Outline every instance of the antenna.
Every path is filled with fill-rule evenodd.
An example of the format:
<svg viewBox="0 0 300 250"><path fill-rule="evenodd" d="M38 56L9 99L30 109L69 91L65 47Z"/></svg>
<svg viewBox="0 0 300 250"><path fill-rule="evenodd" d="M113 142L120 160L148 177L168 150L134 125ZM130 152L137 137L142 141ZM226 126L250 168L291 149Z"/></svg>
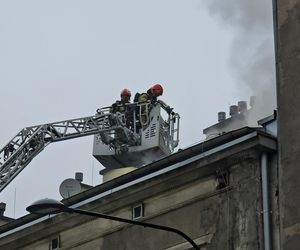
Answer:
<svg viewBox="0 0 300 250"><path fill-rule="evenodd" d="M62 197L64 198L68 198L81 192L81 186L79 181L71 178L67 178L69 179L64 180L61 184L59 188L59 191Z"/></svg>

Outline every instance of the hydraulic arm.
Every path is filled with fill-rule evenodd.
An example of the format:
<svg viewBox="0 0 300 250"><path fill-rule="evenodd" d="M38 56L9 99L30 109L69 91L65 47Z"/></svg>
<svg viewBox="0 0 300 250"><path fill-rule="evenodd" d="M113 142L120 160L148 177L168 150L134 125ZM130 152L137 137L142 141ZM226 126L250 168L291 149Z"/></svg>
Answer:
<svg viewBox="0 0 300 250"><path fill-rule="evenodd" d="M99 134L104 144L108 145L113 149L115 146L114 136L115 132L123 134L123 140L129 145L135 145L138 140L138 135L126 127L124 122L125 118L120 114L115 114L109 113L109 109L105 110L105 108L93 116L80 118L45 124L23 128L21 131L0 150L0 191L4 189L30 162L33 158L43 150L49 143L95 134Z"/></svg>
<svg viewBox="0 0 300 250"><path fill-rule="evenodd" d="M37 155L50 143L91 135L95 135L94 156L105 166L118 167L129 164L142 165L147 157L152 160L154 155L162 157L171 153L178 144L179 132L179 115L175 113L164 103L161 102L153 106L149 103L135 103L127 105L128 111L123 113L117 112L112 114L111 107L98 109L96 115L92 116L56 122L34 126L24 128L5 145L0 151L0 192L30 163L30 161ZM163 119L160 113L162 109L168 112L167 120Z"/></svg>

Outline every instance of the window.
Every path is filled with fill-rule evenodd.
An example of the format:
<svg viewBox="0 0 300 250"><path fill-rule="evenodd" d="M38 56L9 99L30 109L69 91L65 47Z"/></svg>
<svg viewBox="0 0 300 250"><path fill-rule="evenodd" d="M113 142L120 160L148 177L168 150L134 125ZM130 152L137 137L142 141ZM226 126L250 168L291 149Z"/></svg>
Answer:
<svg viewBox="0 0 300 250"><path fill-rule="evenodd" d="M135 206L133 206L132 211L132 219L135 220L136 220L143 217L144 215L144 210L142 202L141 204L139 204Z"/></svg>
<svg viewBox="0 0 300 250"><path fill-rule="evenodd" d="M60 237L59 236L52 238L50 241L50 248L48 249L52 250L56 250L60 248Z"/></svg>

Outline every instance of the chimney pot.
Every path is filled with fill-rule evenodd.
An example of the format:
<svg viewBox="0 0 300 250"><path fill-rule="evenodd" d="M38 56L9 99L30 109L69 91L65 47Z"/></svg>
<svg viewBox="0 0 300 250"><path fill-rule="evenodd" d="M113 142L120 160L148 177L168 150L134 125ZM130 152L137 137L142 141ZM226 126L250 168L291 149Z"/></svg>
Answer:
<svg viewBox="0 0 300 250"><path fill-rule="evenodd" d="M257 102L257 96L250 96L250 107L253 108L256 106Z"/></svg>
<svg viewBox="0 0 300 250"><path fill-rule="evenodd" d="M236 105L231 105L230 108L230 113L229 111L230 116L233 116L238 114L238 106Z"/></svg>
<svg viewBox="0 0 300 250"><path fill-rule="evenodd" d="M246 112L247 110L247 102L245 101L239 101L238 104L238 110L240 114L241 112L241 114Z"/></svg>
<svg viewBox="0 0 300 250"><path fill-rule="evenodd" d="M222 121L226 120L226 113L224 112L218 112L218 122L224 122Z"/></svg>

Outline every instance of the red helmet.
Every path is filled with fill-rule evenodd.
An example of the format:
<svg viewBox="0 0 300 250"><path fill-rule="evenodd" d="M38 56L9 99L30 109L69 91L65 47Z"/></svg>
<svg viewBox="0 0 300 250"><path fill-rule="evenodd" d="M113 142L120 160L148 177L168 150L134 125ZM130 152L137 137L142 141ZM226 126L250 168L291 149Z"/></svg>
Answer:
<svg viewBox="0 0 300 250"><path fill-rule="evenodd" d="M129 96L130 98L131 94L130 90L129 90L126 88L121 91L121 96L125 96L123 95L128 96Z"/></svg>
<svg viewBox="0 0 300 250"><path fill-rule="evenodd" d="M163 88L160 84L156 84L151 87L151 92L157 96L159 96L163 94Z"/></svg>

